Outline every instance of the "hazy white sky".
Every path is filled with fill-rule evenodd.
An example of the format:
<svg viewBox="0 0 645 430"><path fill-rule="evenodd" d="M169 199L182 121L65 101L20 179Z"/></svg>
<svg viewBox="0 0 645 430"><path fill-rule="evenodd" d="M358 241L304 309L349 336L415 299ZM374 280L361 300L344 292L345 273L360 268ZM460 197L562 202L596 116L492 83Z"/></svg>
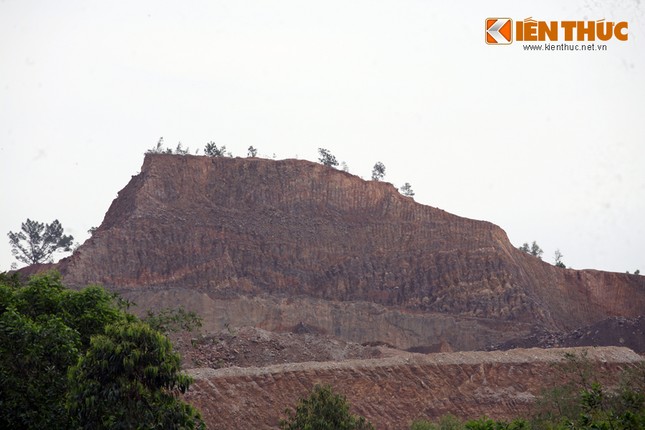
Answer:
<svg viewBox="0 0 645 430"><path fill-rule="evenodd" d="M112 200L141 167L144 152L162 136L173 149L179 141L194 150L211 140L243 157L251 144L265 157L317 159L317 148L324 147L348 164L350 171L367 179L376 160L385 163L386 180L398 186L410 181L418 201L466 217L491 221L505 229L514 245L536 240L545 251L544 260L552 262L555 249L560 248L567 266L621 271L645 270L645 16L641 1L490 1L486 2L384 1L65 1L0 0L0 151L2 183L0 222L0 270L8 270L13 259L5 233L18 230L26 218L49 222L57 218L79 243L86 240L88 228L99 225ZM530 16L539 20L585 20L630 21L628 42L609 41L607 52L526 52L519 43L504 47L484 44L484 20L488 17L509 17L520 20Z"/></svg>

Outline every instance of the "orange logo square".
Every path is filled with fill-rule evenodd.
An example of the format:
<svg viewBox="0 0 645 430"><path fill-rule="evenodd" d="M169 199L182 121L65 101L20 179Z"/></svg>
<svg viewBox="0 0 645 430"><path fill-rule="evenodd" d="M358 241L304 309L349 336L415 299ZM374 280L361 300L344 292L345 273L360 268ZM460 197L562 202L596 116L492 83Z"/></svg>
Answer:
<svg viewBox="0 0 645 430"><path fill-rule="evenodd" d="M504 45L512 43L512 19L508 18L487 18L485 22L485 39L487 44L496 45Z"/></svg>

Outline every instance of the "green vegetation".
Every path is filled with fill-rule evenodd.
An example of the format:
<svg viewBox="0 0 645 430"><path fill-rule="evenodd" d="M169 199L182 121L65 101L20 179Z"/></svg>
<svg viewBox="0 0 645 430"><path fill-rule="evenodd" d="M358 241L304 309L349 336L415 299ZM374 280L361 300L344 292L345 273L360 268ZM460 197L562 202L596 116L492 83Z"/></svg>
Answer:
<svg viewBox="0 0 645 430"><path fill-rule="evenodd" d="M372 172L372 177L371 175L372 180L379 181L383 179L385 175L385 170L386 170L385 166L382 162L378 161L374 166Z"/></svg>
<svg viewBox="0 0 645 430"><path fill-rule="evenodd" d="M164 149L164 141L163 137L160 137L155 147L150 149L145 152L148 154L172 154L172 149L170 148Z"/></svg>
<svg viewBox="0 0 645 430"><path fill-rule="evenodd" d="M146 154L165 154L186 155L190 155L190 148L188 147L184 148L180 141L174 151L170 148L164 148L164 141L163 137L160 137L155 147L150 149L146 151ZM196 153L199 151L197 149Z"/></svg>
<svg viewBox="0 0 645 430"><path fill-rule="evenodd" d="M531 430L530 423L522 419L517 419L509 422L505 421L496 421L485 417L473 420L463 422L449 414L447 420L445 416L437 423L421 420L414 421L409 430Z"/></svg>
<svg viewBox="0 0 645 430"><path fill-rule="evenodd" d="M416 420L410 425L410 430L459 430L463 429L463 423L456 417L452 415L448 414L441 417L438 423L434 423L426 420Z"/></svg>
<svg viewBox="0 0 645 430"><path fill-rule="evenodd" d="M610 389L602 387L598 381L598 377L585 354L578 355L566 353L564 363L556 370L570 382L544 391L537 403L537 410L531 421L532 428L539 429L606 429L621 430L645 428L645 364L641 363L635 367L627 369L623 374L617 387Z"/></svg>
<svg viewBox="0 0 645 430"><path fill-rule="evenodd" d="M211 156L214 157L220 157L231 156L232 154L226 152L226 146L222 145L219 149L218 146L214 143L216 142L211 141L206 144L204 150L205 155Z"/></svg>
<svg viewBox="0 0 645 430"><path fill-rule="evenodd" d="M599 382L592 366L585 354L577 355L566 353L564 363L554 370L563 376L567 383L545 390L535 403L535 412L529 419L519 418L509 421L495 421L485 417L476 420L462 421L450 415L443 417L436 423L425 420L416 420L410 425L411 430L569 430L577 429L594 430L645 430L645 362L625 371L617 387L611 389L603 388Z"/></svg>
<svg viewBox="0 0 645 430"><path fill-rule="evenodd" d="M330 153L330 151L324 148L320 148L318 149L319 155L319 162L326 166L332 167L336 167L339 164L335 156Z"/></svg>
<svg viewBox="0 0 645 430"><path fill-rule="evenodd" d="M529 244L525 242L523 245L518 248L518 249L522 251L530 254L540 259L543 253L543 251L536 242L534 240L529 248Z"/></svg>
<svg viewBox="0 0 645 430"><path fill-rule="evenodd" d="M413 197L415 194L411 187L410 183L406 182L399 190L403 195L409 197Z"/></svg>
<svg viewBox="0 0 645 430"><path fill-rule="evenodd" d="M180 356L172 351L172 345L167 338L144 323L135 321L109 325L105 329L105 334L93 336L88 350L69 371L68 411L79 425L86 429L139 428L150 428L185 429L199 427L199 415L196 410L186 403L177 400L176 394L185 392L192 381L189 377L180 373Z"/></svg>
<svg viewBox="0 0 645 430"><path fill-rule="evenodd" d="M174 153L177 155L189 155L190 151L190 149L189 147L183 148L181 142L178 142L178 144L176 148Z"/></svg>
<svg viewBox="0 0 645 430"><path fill-rule="evenodd" d="M556 249L555 254L554 261L555 259L555 266L561 268L566 268L566 267L562 260L563 256L559 249Z"/></svg>
<svg viewBox="0 0 645 430"><path fill-rule="evenodd" d="M21 231L8 233L9 241L12 248L12 253L16 259L24 263L31 264L43 263L51 261L51 257L54 252L61 250L69 252L73 243L73 237L70 235L64 235L62 225L58 220L54 220L51 224L45 224L27 219L21 226Z"/></svg>
<svg viewBox="0 0 645 430"><path fill-rule="evenodd" d="M295 411L287 410L285 412L289 418L280 421L280 429L285 430L366 430L375 428L365 418L352 415L349 411L349 405L345 397L339 394L334 393L330 386L321 386L317 385L313 389L310 395L306 398L301 398L297 406Z"/></svg>
<svg viewBox="0 0 645 430"><path fill-rule="evenodd" d="M59 274L50 274L33 277L23 286L15 275L0 274L0 428L51 429L84 428L204 428L197 410L177 399L176 393L187 390L191 380L179 372L179 359L166 337L123 310L124 302L99 287L88 287L80 291L69 290L62 285Z"/></svg>

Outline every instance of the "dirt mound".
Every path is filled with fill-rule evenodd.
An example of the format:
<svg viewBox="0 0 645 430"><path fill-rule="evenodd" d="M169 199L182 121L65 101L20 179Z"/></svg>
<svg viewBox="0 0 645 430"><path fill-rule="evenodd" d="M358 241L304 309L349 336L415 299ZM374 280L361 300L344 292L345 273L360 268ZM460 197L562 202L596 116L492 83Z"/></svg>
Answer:
<svg viewBox="0 0 645 430"><path fill-rule="evenodd" d="M388 348L367 346L341 340L330 336L311 333L277 333L251 327L229 328L216 333L192 338L186 336L173 338L174 344L181 354L184 368L206 367L215 369L226 367L262 367L275 364L317 361L338 361L354 359L378 358L389 354L382 351Z"/></svg>
<svg viewBox="0 0 645 430"><path fill-rule="evenodd" d="M545 348L597 346L607 346L618 345L627 347L641 354L645 353L645 316L640 316L635 318L611 317L589 326L583 327L567 333L557 333L545 331L536 332L528 337L511 340L491 347L492 350L498 349L503 350L518 348L530 348L534 347Z"/></svg>

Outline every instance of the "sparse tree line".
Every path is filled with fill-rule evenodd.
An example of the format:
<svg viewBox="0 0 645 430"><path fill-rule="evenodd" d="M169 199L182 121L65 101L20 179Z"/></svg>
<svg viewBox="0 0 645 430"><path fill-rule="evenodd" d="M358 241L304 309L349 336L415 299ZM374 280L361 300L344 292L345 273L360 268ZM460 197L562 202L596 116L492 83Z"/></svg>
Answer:
<svg viewBox="0 0 645 430"><path fill-rule="evenodd" d="M181 155L190 155L190 148L188 147L184 148L180 141L174 150L171 148L166 148L164 145L164 139L162 136L157 142L156 146L146 151L147 154L158 154ZM233 157L233 154L227 150L225 145L219 146L214 142L210 141L204 146L204 155L214 157ZM248 157L257 157L257 149L252 146L249 146L247 154ZM195 150L194 155L199 155L199 148Z"/></svg>
<svg viewBox="0 0 645 430"><path fill-rule="evenodd" d="M183 148L181 141L174 150L171 148L164 148L163 136L157 142L156 146L146 151L146 153L153 154L161 154L190 155L190 147ZM233 154L227 150L225 145L219 146L214 142L210 141L204 146L204 155L214 157L233 157ZM319 156L318 161L323 165L334 168L338 168L339 163L336 157L327 149L323 148L318 149ZM385 165L378 160L373 167L370 178L374 181L381 181L385 177L386 171ZM398 190L405 196L413 198L415 194L409 182L405 182ZM248 146L247 157L257 157L258 150L252 146ZM342 170L347 172L350 170L344 161L340 163ZM199 155L199 149L197 149L194 155ZM274 153L273 158L276 158Z"/></svg>
<svg viewBox="0 0 645 430"><path fill-rule="evenodd" d="M62 225L58 220L54 220L50 225L27 219L21 226L21 231L8 233L12 253L18 261L28 264L35 264L51 262L53 254L58 251L69 252L79 244L73 244L73 237L69 235L64 235ZM170 148L165 148L163 137L161 137L154 148L148 150L147 153L160 154L188 155L190 151L189 147L184 148L180 141L174 151ZM224 145L218 146L215 142L211 141L204 146L204 155L214 157L233 157L232 153ZM319 156L318 160L321 164L336 169L339 165L338 160L328 149L318 148ZM536 241L533 241L530 246L528 242L523 243L518 249L537 258L542 260L543 251ZM372 181L380 181L385 177L386 166L378 160L373 167L371 177ZM405 182L399 189L400 194L413 198L415 194L409 182ZM554 266L561 268L566 268L561 251L556 249L554 257ZM257 157L258 151L255 147L249 146L246 157ZM341 162L342 170L349 171L346 162ZM94 234L96 227L88 229L88 234ZM640 275L640 270L634 270L634 275ZM13 262L12 269L17 267Z"/></svg>
<svg viewBox="0 0 645 430"><path fill-rule="evenodd" d="M339 164L335 156L328 150L324 148L318 148L319 156L318 161L322 164L329 167L336 168ZM371 179L374 181L380 181L385 177L386 171L385 165L378 160L373 167L371 175ZM409 182L407 182L398 189L400 193L408 197L413 197L415 194ZM342 170L347 172L349 170L346 163L341 162Z"/></svg>
<svg viewBox="0 0 645 430"><path fill-rule="evenodd" d="M520 246L519 245L518 249L541 260L542 259L543 251L536 241L533 241L530 246L527 241ZM554 253L554 266L561 268L567 268L563 261L564 256L560 250L556 249ZM636 269L633 274L636 275L640 275L640 270ZM625 273L630 274L630 272L628 271Z"/></svg>
<svg viewBox="0 0 645 430"><path fill-rule="evenodd" d="M533 241L531 245L526 242L521 245L518 249L537 258L541 260L542 259L543 251L536 241ZM554 256L554 266L561 268L567 268L562 259L564 256L559 249L556 249Z"/></svg>

